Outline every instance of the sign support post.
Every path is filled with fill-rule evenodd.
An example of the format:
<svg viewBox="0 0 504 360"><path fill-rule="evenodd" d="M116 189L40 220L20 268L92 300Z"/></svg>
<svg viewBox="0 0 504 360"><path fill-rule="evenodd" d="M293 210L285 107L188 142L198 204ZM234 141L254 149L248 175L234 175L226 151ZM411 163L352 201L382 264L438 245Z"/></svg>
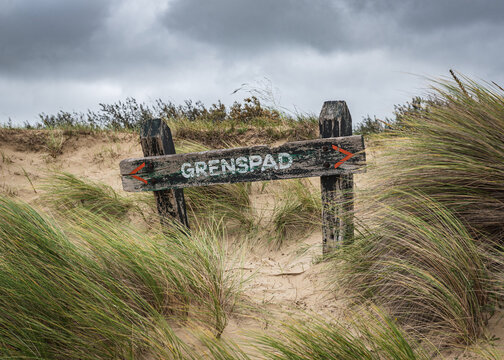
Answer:
<svg viewBox="0 0 504 360"><path fill-rule="evenodd" d="M140 133L141 146L145 157L149 157L163 155L170 155L176 153L172 136L170 129L162 119L149 119L144 122ZM162 226L167 226L169 222L169 218L178 220L185 227L189 228L183 189L170 189L154 191L154 195L158 212Z"/></svg>
<svg viewBox="0 0 504 360"><path fill-rule="evenodd" d="M160 118L144 122L141 131L141 143L145 158L124 159L120 163L123 189L127 191L153 191L162 225L169 226L168 218L175 218L183 225L188 227L183 188L219 184L313 177L321 177L323 255L328 255L337 248L353 242L354 233L353 173L364 172L366 159L364 140L362 136L352 136L352 122L350 113L345 101L326 101L323 106L319 118L320 139L289 142L275 147L263 146L254 146L180 154L176 154L170 129Z"/></svg>
<svg viewBox="0 0 504 360"><path fill-rule="evenodd" d="M348 173L339 175L321 176L322 218L323 255L328 255L337 248L349 243L352 241L354 232L353 215L354 206L353 203L353 173ZM339 137L352 136L352 121L350 113L345 101L326 101L323 106L319 118L319 124L320 138Z"/></svg>

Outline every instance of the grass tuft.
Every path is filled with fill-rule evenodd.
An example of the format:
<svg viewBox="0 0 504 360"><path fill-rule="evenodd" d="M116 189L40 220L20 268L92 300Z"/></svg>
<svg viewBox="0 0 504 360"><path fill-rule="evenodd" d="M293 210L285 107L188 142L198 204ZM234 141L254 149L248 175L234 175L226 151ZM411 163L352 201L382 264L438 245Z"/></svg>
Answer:
<svg viewBox="0 0 504 360"><path fill-rule="evenodd" d="M492 312L498 297L503 295L503 284L489 267L504 265L496 252L489 248L478 247L473 237L460 220L440 204L420 194L409 194L400 192L392 206L369 202L371 213L366 214L377 224L361 230L354 243L339 250L336 254L335 270L338 274L339 285L352 289L359 295L367 296L388 309L399 322L420 333L450 342L471 343L482 335L484 326Z"/></svg>
<svg viewBox="0 0 504 360"><path fill-rule="evenodd" d="M365 360L412 360L431 359L425 350L416 345L414 341L409 338L404 331L399 328L394 321L376 309L372 314L354 315L354 321L347 325L336 322L332 322L315 317L308 320L293 320L284 324L275 335L259 335L258 340L262 352L266 359L284 360L326 359Z"/></svg>
<svg viewBox="0 0 504 360"><path fill-rule="evenodd" d="M137 355L148 350L156 349L157 358L181 358L183 346L174 335L170 328L148 304L137 294L136 289L127 287L116 278L109 276L89 254L85 254L67 238L67 234L52 221L42 216L28 205L0 197L0 297L0 356L4 358L71 359L94 359L133 358Z"/></svg>
<svg viewBox="0 0 504 360"><path fill-rule="evenodd" d="M448 343L474 343L483 333L488 319L504 295L502 277L504 262L502 247L504 238L504 95L501 89L482 86L466 78L454 76L455 81L434 81L431 98L413 111L403 112L400 126L372 138L373 150L377 155L375 163L370 166L367 175L369 187L358 199L359 216L363 224L354 244L343 249L336 255L341 284L353 289L357 296L367 296L386 307L399 322L432 338L437 337Z"/></svg>
<svg viewBox="0 0 504 360"><path fill-rule="evenodd" d="M380 159L375 171L370 173L370 178L375 179L375 192L385 192L391 186L396 190L418 189L443 204L463 219L464 223L474 229L496 238L503 238L504 231L504 90L494 87L485 87L466 78L462 77L452 82L444 81L434 82L432 99L422 110L408 113L402 119L403 125L398 130L389 132L375 138Z"/></svg>
<svg viewBox="0 0 504 360"><path fill-rule="evenodd" d="M55 129L48 132L45 141L45 145L44 147L51 157L55 158L63 152L63 147L65 140L64 135L62 130L57 130Z"/></svg>
<svg viewBox="0 0 504 360"><path fill-rule="evenodd" d="M54 174L47 178L42 187L45 192L42 196L44 203L49 205L55 209L61 211L71 210L77 208L84 208L94 213L104 215L112 219L121 219L125 217L129 210L135 208L133 200L119 195L110 186L100 183L82 179L70 173L61 172Z"/></svg>
<svg viewBox="0 0 504 360"><path fill-rule="evenodd" d="M243 278L240 271L231 270L232 262L227 261L232 251L225 246L222 234L212 230L222 226L218 224L202 229L195 229L189 234L174 223L169 234L164 234L151 229L149 235L143 234L132 228L105 220L85 210L73 215L71 232L75 241L85 246L108 275L121 281L126 287L135 289L136 293L158 313L167 316L178 322L190 319L204 324L219 336L227 325L227 316L235 311L240 301Z"/></svg>
<svg viewBox="0 0 504 360"><path fill-rule="evenodd" d="M272 217L272 222L275 234L273 246L280 247L287 240L293 237L300 240L304 235L318 225L320 225L320 219L322 210L320 192L315 190L309 181L296 179L283 182L281 185L281 189L276 198L275 206Z"/></svg>

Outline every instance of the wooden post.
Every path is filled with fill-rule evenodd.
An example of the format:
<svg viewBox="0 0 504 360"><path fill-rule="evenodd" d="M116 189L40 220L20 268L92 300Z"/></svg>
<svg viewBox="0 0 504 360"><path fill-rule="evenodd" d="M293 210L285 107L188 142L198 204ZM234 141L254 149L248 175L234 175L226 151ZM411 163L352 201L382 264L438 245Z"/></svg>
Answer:
<svg viewBox="0 0 504 360"><path fill-rule="evenodd" d="M170 129L162 119L152 119L145 121L141 129L140 139L143 152L145 157L163 155L175 154L175 149ZM183 189L172 189L166 190L153 191L156 202L158 211L162 225L168 225L168 218L176 219L185 227L189 228L187 217L186 208Z"/></svg>
<svg viewBox="0 0 504 360"><path fill-rule="evenodd" d="M327 255L340 246L351 242L353 238L354 227L353 222L353 174L343 174L341 175L321 176L322 216L323 255ZM352 136L352 123L351 116L345 101L326 101L323 106L319 118L319 129L321 138L334 137Z"/></svg>

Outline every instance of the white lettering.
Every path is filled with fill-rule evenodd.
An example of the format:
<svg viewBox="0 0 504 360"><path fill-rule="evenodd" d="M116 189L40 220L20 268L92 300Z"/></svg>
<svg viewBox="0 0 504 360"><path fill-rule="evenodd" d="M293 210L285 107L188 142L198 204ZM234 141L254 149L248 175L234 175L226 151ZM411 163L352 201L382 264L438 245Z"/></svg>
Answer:
<svg viewBox="0 0 504 360"><path fill-rule="evenodd" d="M247 162L249 160L245 157L238 157L236 160L236 165L238 168L236 171L243 174L249 171L249 166Z"/></svg>
<svg viewBox="0 0 504 360"><path fill-rule="evenodd" d="M208 169L210 176L213 176L220 175L220 172L218 171L219 167L215 165L220 164L220 160L209 160L208 163ZM218 170L217 171L217 172L214 171Z"/></svg>
<svg viewBox="0 0 504 360"><path fill-rule="evenodd" d="M235 174L236 170L235 161L235 159L230 159L230 163L227 162L227 160L223 159L221 161L221 170L224 175L226 172L230 172L233 174Z"/></svg>
<svg viewBox="0 0 504 360"><path fill-rule="evenodd" d="M183 177L187 179L198 177L214 176L239 173L242 174L255 171L258 169L262 172L270 169L279 170L284 170L290 168L293 163L293 156L288 153L279 153L276 158L271 154L265 154L264 158L260 155L251 155L247 157L243 156L233 159L214 159L206 161L196 161L194 164L190 163L183 163L180 170Z"/></svg>
<svg viewBox="0 0 504 360"><path fill-rule="evenodd" d="M264 159L263 165L262 166L261 171L265 171L266 169L273 168L277 170L278 168L278 166L275 161L272 155L271 154L267 154Z"/></svg>
<svg viewBox="0 0 504 360"><path fill-rule="evenodd" d="M286 169L291 167L293 162L293 159L291 155L287 153L282 153L278 154L278 165L280 169ZM284 159L287 159L287 163L285 163Z"/></svg>
<svg viewBox="0 0 504 360"><path fill-rule="evenodd" d="M183 177L188 178L194 177L195 170L192 168L190 163L185 163L181 166L181 170Z"/></svg>
<svg viewBox="0 0 504 360"><path fill-rule="evenodd" d="M208 165L204 162L198 161L199 162L195 162L196 176L197 177L202 176L200 175L207 176L208 176L206 172L207 166Z"/></svg>
<svg viewBox="0 0 504 360"><path fill-rule="evenodd" d="M252 172L262 164L262 157L259 155L252 155L249 157L250 167L250 172Z"/></svg>

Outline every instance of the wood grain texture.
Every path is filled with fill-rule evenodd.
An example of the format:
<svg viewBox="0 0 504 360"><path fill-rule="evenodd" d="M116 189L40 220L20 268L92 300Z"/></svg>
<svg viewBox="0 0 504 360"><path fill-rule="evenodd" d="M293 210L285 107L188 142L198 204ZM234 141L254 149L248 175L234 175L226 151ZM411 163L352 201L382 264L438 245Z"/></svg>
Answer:
<svg viewBox="0 0 504 360"><path fill-rule="evenodd" d="M354 233L353 212L354 208L353 201L353 173L345 173L326 176L321 176L322 218L323 254L327 255L343 244L350 243L353 239ZM352 119L348 108L345 101L326 101L323 106L319 118L319 129L321 138L342 137L352 137Z"/></svg>
<svg viewBox="0 0 504 360"><path fill-rule="evenodd" d="M318 176L351 173L361 171L365 161L364 144L362 136L351 136L293 142L286 143L278 147L258 146L162 156L157 156L123 160L120 164L123 187L125 191L156 191L165 189L239 182L245 182ZM234 158L238 164L238 158L248 159L248 165L253 165L252 160L260 163L251 170L243 172L238 172L238 165L233 172L223 165L222 159L229 165ZM197 162L204 163L201 167L206 166L205 174L201 173L197 176L187 177L189 171L194 170ZM334 149L333 145L355 154L337 168L333 166L346 157L345 153ZM142 164L146 165L135 174L146 180L147 184L130 176L130 172ZM290 154L292 162L288 168L288 157L281 154ZM210 166L214 166L212 175L209 170ZM265 160L269 154L269 163ZM190 164L183 169L183 164Z"/></svg>
<svg viewBox="0 0 504 360"><path fill-rule="evenodd" d="M142 127L140 137L141 145L145 157L175 154L175 149L170 129L161 119L152 119L145 122ZM176 189L172 190L168 190L154 191L154 195L158 212L159 213L162 225L168 226L170 222L169 218L178 220L182 224L188 228L188 224L184 194L182 189Z"/></svg>

